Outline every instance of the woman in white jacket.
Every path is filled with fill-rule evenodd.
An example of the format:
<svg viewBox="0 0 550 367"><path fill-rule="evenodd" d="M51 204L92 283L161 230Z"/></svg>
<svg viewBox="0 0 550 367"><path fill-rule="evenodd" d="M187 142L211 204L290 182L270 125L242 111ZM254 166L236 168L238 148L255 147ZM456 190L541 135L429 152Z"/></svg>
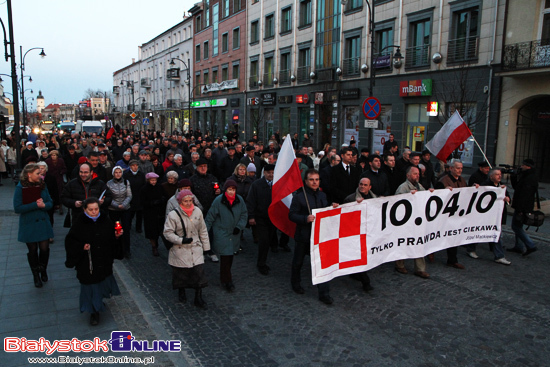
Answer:
<svg viewBox="0 0 550 367"><path fill-rule="evenodd" d="M185 288L191 288L195 289L195 296L194 305L201 308L206 309L207 305L202 296L202 288L206 287L208 283L204 273L204 259L203 252L211 250L207 230L201 210L194 206L193 201L194 196L190 190L181 190L177 196L179 206L170 212L166 219L164 227L164 237L173 244L169 253L168 262L172 267L173 271L172 276L172 281L173 289L179 289L179 302L186 302L186 297Z"/></svg>

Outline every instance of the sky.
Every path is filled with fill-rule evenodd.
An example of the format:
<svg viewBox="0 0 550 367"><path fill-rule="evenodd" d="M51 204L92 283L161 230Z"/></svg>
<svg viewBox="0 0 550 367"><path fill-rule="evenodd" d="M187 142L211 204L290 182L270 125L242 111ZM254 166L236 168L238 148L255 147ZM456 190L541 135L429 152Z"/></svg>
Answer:
<svg viewBox="0 0 550 367"><path fill-rule="evenodd" d="M138 59L138 47L183 20L183 14L192 7L197 0L12 0L12 7L17 73L20 79L20 46L23 46L23 55L28 50L35 47L45 48L46 58L39 57L41 49L29 51L24 60L25 68L24 74L32 76L33 82L29 83L27 76L24 81L25 90L30 88L35 92L25 91L25 97L36 97L40 89L47 105L51 103L76 103L83 98L87 89L112 91L113 81L113 72L131 64L133 58ZM0 15L9 36L8 23L7 0L0 0ZM0 74L11 74L11 59L6 63L3 49L0 61ZM2 76L4 91L12 93L11 78ZM36 108L36 101L33 101L31 110Z"/></svg>

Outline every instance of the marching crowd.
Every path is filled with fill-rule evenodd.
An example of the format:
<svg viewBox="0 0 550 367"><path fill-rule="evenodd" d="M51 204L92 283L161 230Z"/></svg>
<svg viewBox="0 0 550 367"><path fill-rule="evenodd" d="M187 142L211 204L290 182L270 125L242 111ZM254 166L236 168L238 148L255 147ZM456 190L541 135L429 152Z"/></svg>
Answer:
<svg viewBox="0 0 550 367"><path fill-rule="evenodd" d="M225 138L213 138L196 130L183 135L152 131L135 132L117 128L114 134L29 135L21 149L23 167L14 196L14 210L21 214L18 240L27 244L29 262L36 288L48 281L49 244L53 241L54 212L65 213L64 226L71 228L65 239L66 267L75 268L81 285L80 310L91 313L90 324L97 325L103 307L102 298L121 293L111 272L114 259L131 259L133 245L130 240L130 230L135 219L135 230L150 241L152 256L159 256L159 240L169 252L168 263L172 269L172 285L178 292L179 301L187 302L186 289L191 288L195 291L194 306L208 308L201 291L209 284L203 265L206 258L220 263L220 283L229 293L235 290L231 269L234 258L242 249L243 230L251 230L254 243L258 245L257 268L261 275L269 275L268 252L291 251L288 236L278 231L268 215L276 161L283 141L276 132L265 144L255 135L246 141L240 140L237 133L229 132ZM416 154L406 147L401 151L392 134L381 152L358 148L354 140L337 148L326 144L318 154L314 153L311 139L305 134L302 140L295 134L291 139L305 187L294 193L288 218L296 223L295 244L290 277L291 288L300 295L305 292L301 284L301 270L309 248L313 209L379 197L435 189L449 189L476 185L501 186L502 172L482 162L467 183L462 174L463 164L458 160L439 162L435 169L428 150ZM523 228L522 214L532 211L538 186L534 162L527 158L512 178L515 200L505 199L515 210L511 225L516 235L515 247L507 250L527 256L538 249ZM15 177L14 142L2 141L3 160ZM511 265L504 255L505 250L500 241L490 245L496 263ZM447 249L447 265L457 269L465 269L458 259L458 247ZM424 257L414 260L414 276L429 278ZM318 284L319 301L332 304L328 283ZM372 288L368 273L352 274L368 293ZM408 274L404 259L395 263L395 271ZM478 259L475 244L466 245L467 255ZM432 253L426 262L435 261Z"/></svg>

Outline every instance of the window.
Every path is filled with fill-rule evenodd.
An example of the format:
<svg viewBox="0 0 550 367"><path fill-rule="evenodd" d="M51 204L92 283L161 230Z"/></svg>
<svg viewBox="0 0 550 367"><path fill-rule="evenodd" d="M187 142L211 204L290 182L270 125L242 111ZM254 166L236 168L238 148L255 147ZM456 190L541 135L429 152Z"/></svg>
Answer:
<svg viewBox="0 0 550 367"><path fill-rule="evenodd" d="M233 29L233 49L238 49L240 46L240 28L237 28Z"/></svg>
<svg viewBox="0 0 550 367"><path fill-rule="evenodd" d="M395 44L394 41L394 21L392 21L383 23L375 26L375 50L377 50L374 56L374 66L376 70L382 72L387 71L391 71L393 66L392 61L392 55L393 47L387 47Z"/></svg>
<svg viewBox="0 0 550 367"><path fill-rule="evenodd" d="M218 15L219 9L219 4L217 3L212 7L213 19L213 56L217 56L218 54L218 37L219 29L218 31L219 17L219 13Z"/></svg>
<svg viewBox="0 0 550 367"><path fill-rule="evenodd" d="M274 61L272 52L265 57L264 68L264 75L263 80L264 86L273 86L274 70L273 71L274 65Z"/></svg>
<svg viewBox="0 0 550 367"><path fill-rule="evenodd" d="M222 17L224 18L229 16L229 0L223 0L222 9Z"/></svg>
<svg viewBox="0 0 550 367"><path fill-rule="evenodd" d="M202 30L202 26L201 17L199 14L196 18L196 23L195 28L197 33L198 32Z"/></svg>
<svg viewBox="0 0 550 367"><path fill-rule="evenodd" d="M241 10L241 0L233 0L233 13L235 13Z"/></svg>
<svg viewBox="0 0 550 367"><path fill-rule="evenodd" d="M410 22L409 29L408 46L406 50L405 61L405 67L425 67L430 65L431 24L431 19L423 19L421 20Z"/></svg>
<svg viewBox="0 0 550 367"><path fill-rule="evenodd" d="M222 36L222 53L228 52L228 33L224 33Z"/></svg>
<svg viewBox="0 0 550 367"><path fill-rule="evenodd" d="M201 83L201 77L200 72L197 72L195 76L195 86L198 87Z"/></svg>
<svg viewBox="0 0 550 367"><path fill-rule="evenodd" d="M228 66L227 64L222 66L222 81L225 81L229 79Z"/></svg>
<svg viewBox="0 0 550 367"><path fill-rule="evenodd" d="M232 79L239 79L240 73L240 65L238 62L234 62L232 66Z"/></svg>
<svg viewBox="0 0 550 367"><path fill-rule="evenodd" d="M362 0L348 0L347 5L346 3L345 11L350 11L360 9L362 8L363 2Z"/></svg>
<svg viewBox="0 0 550 367"><path fill-rule="evenodd" d="M259 66L257 56L256 59L250 61L250 74L249 87L252 88L257 88L258 86L258 80Z"/></svg>
<svg viewBox="0 0 550 367"><path fill-rule="evenodd" d="M477 59L479 41L480 17L479 6L477 6L465 9L461 9L457 6L451 8L452 13L451 24L451 29L448 44L448 63L456 62L471 61ZM468 6L472 1L463 3Z"/></svg>
<svg viewBox="0 0 550 367"><path fill-rule="evenodd" d="M316 62L315 64L317 69L325 69L334 67L339 64L340 56L340 38L341 16L340 18L341 7L340 2L333 0L319 0L318 5L319 9L316 22L317 27L316 32Z"/></svg>
<svg viewBox="0 0 550 367"><path fill-rule="evenodd" d="M203 70L203 78L204 84L208 84L210 83L209 76L209 70L207 69L205 70Z"/></svg>
<svg viewBox="0 0 550 367"><path fill-rule="evenodd" d="M250 43L254 43L259 42L259 22L260 21L256 20L252 22L251 23L251 36Z"/></svg>
<svg viewBox="0 0 550 367"><path fill-rule="evenodd" d="M281 10L281 34L288 33L292 32L292 11L291 7L287 7Z"/></svg>
<svg viewBox="0 0 550 367"><path fill-rule="evenodd" d="M205 6L204 10L205 18L205 28L210 26L210 2L209 0L205 0Z"/></svg>
<svg viewBox="0 0 550 367"><path fill-rule="evenodd" d="M203 59L205 60L209 58L209 43L210 42L206 41L204 43L204 55Z"/></svg>
<svg viewBox="0 0 550 367"><path fill-rule="evenodd" d="M311 61L310 48L303 48L299 49L298 60L298 72L297 79L298 77L298 82L305 83L309 82L309 78Z"/></svg>
<svg viewBox="0 0 550 367"><path fill-rule="evenodd" d="M217 83L218 81L218 69L217 67L213 67L212 70L212 83Z"/></svg>
<svg viewBox="0 0 550 367"><path fill-rule="evenodd" d="M361 62L360 58L361 52L361 39L360 35L353 34L345 39L345 54L343 62L343 72L344 76L353 76L360 75L360 68ZM360 31L353 33L360 33Z"/></svg>
<svg viewBox="0 0 550 367"><path fill-rule="evenodd" d="M195 54L196 58L196 62L199 62L201 59L201 55L200 44L198 45L196 45Z"/></svg>
<svg viewBox="0 0 550 367"><path fill-rule="evenodd" d="M270 14L265 17L265 24L264 39L266 39L273 38L275 34L274 21L274 14Z"/></svg>
<svg viewBox="0 0 550 367"><path fill-rule="evenodd" d="M301 2L300 0L299 19L299 27L310 26L312 23L312 5L311 0L302 0Z"/></svg>
<svg viewBox="0 0 550 367"><path fill-rule="evenodd" d="M280 61L279 82L282 84L290 84L291 65L290 48L288 49L283 50L285 51L281 51Z"/></svg>

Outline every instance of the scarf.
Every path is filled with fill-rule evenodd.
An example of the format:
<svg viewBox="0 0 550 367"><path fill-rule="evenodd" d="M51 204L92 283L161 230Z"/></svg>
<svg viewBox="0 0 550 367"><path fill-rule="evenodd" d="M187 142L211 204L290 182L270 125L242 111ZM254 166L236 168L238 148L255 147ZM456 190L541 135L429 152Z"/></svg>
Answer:
<svg viewBox="0 0 550 367"><path fill-rule="evenodd" d="M192 214L192 213L194 209L194 203L193 205L192 203L190 208L185 208L181 207L183 211L187 214L190 219Z"/></svg>
<svg viewBox="0 0 550 367"><path fill-rule="evenodd" d="M226 193L228 192L223 193L229 202L232 207L234 200L235 202L236 195L235 195L231 197Z"/></svg>
<svg viewBox="0 0 550 367"><path fill-rule="evenodd" d="M93 217L89 216L84 210L84 214L89 218L92 219L94 223L95 223L100 216L101 212L100 214L100 211L96 217Z"/></svg>

